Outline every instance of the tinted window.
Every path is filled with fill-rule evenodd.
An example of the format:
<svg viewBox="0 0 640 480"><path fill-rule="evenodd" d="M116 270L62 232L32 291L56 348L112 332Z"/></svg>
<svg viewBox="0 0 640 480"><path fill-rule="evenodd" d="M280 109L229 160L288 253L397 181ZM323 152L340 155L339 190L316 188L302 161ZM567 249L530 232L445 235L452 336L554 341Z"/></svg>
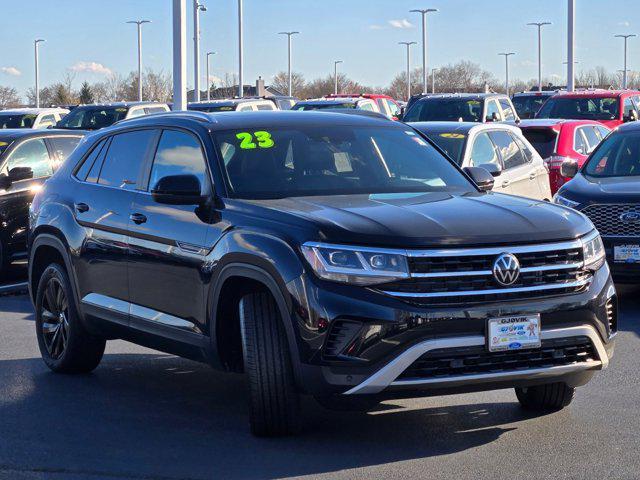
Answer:
<svg viewBox="0 0 640 480"><path fill-rule="evenodd" d="M512 108L508 100L506 99L500 99L499 102L503 112L504 118L506 120L515 120L515 116Z"/></svg>
<svg viewBox="0 0 640 480"><path fill-rule="evenodd" d="M493 115L495 112L496 120L501 120L501 115L498 106L497 102L495 100L491 100L487 102L487 105L486 120L489 121L493 120Z"/></svg>
<svg viewBox="0 0 640 480"><path fill-rule="evenodd" d="M619 106L618 98L614 97L594 98L583 98L579 97L567 98L558 98L554 97L549 99L542 107L535 118L587 119L600 120L608 120L617 119L619 114Z"/></svg>
<svg viewBox="0 0 640 480"><path fill-rule="evenodd" d="M194 104L189 104L187 109L191 110L207 112L227 112L236 110L236 106L228 104L215 105L207 104L202 105Z"/></svg>
<svg viewBox="0 0 640 480"><path fill-rule="evenodd" d="M384 99L387 105L390 112L391 116L397 117L400 113L400 107L394 102L388 99Z"/></svg>
<svg viewBox="0 0 640 480"><path fill-rule="evenodd" d="M540 95L524 96L518 95L511 100L519 117L523 119L533 118L544 102L549 97Z"/></svg>
<svg viewBox="0 0 640 480"><path fill-rule="evenodd" d="M431 140L449 156L453 160L459 165L461 164L466 138L466 134L455 132L424 132L428 137Z"/></svg>
<svg viewBox="0 0 640 480"><path fill-rule="evenodd" d="M170 130L165 130L162 134L155 156L153 165L150 176L149 188L153 189L159 180L165 176L180 175L195 175L199 180L204 193L207 182L205 159L203 155L201 145L197 138L190 134L182 132Z"/></svg>
<svg viewBox="0 0 640 480"><path fill-rule="evenodd" d="M127 114L128 108L124 107L80 107L73 110L57 123L58 128L77 129L87 129L91 130L103 128L125 118Z"/></svg>
<svg viewBox="0 0 640 480"><path fill-rule="evenodd" d="M640 135L633 133L614 133L606 138L598 149L589 158L588 162L585 167L584 172L588 175L600 177L621 176L640 176Z"/></svg>
<svg viewBox="0 0 640 480"><path fill-rule="evenodd" d="M434 148L414 131L400 127L359 127L348 125L326 125L316 126L289 126L270 129L245 127L241 130L214 132L214 139L221 154L226 151L227 163L220 166L226 170L229 189L232 196L244 198L280 198L292 196L388 193L474 191L473 186Z"/></svg>
<svg viewBox="0 0 640 480"><path fill-rule="evenodd" d="M143 108L137 108L135 109L131 109L129 114L127 118L133 118L140 117L145 115L145 109Z"/></svg>
<svg viewBox="0 0 640 480"><path fill-rule="evenodd" d="M101 152L106 140L101 140L103 141L99 142L85 159L77 170L75 174L76 177L81 180L88 180L87 176L89 172L92 168L97 159ZM97 174L93 180L94 183L97 179Z"/></svg>
<svg viewBox="0 0 640 480"><path fill-rule="evenodd" d="M461 121L480 122L482 119L482 102L476 99L454 98L428 98L417 101L408 109L403 120L407 122L430 121Z"/></svg>
<svg viewBox="0 0 640 480"><path fill-rule="evenodd" d="M140 169L151 142L154 137L156 132L153 130L142 130L119 134L114 136L108 150L100 172L98 183L104 185L127 189L135 189Z"/></svg>
<svg viewBox="0 0 640 480"><path fill-rule="evenodd" d="M505 169L513 168L525 164L526 160L517 144L508 132L504 131L494 131L489 133L490 136L496 145L500 153Z"/></svg>
<svg viewBox="0 0 640 480"><path fill-rule="evenodd" d="M34 178L42 177L51 175L53 171L52 165L47 148L43 139L35 139L26 141L21 144L10 154L6 164L6 172L17 167L27 167L32 169Z"/></svg>
<svg viewBox="0 0 640 480"><path fill-rule="evenodd" d="M63 161L71 154L78 144L80 140L80 137L49 137L48 140L53 150L53 152L58 161Z"/></svg>
<svg viewBox="0 0 640 480"><path fill-rule="evenodd" d="M356 109L356 104L352 102L348 103L343 103L325 102L323 103L312 103L314 104L300 103L296 104L293 108L293 110L308 110L331 109Z"/></svg>
<svg viewBox="0 0 640 480"><path fill-rule="evenodd" d="M35 115L13 114L4 114L0 113L0 129L13 128L31 128L33 125L37 116Z"/></svg>
<svg viewBox="0 0 640 480"><path fill-rule="evenodd" d="M273 105L271 104L260 104L256 106L258 110L274 110Z"/></svg>
<svg viewBox="0 0 640 480"><path fill-rule="evenodd" d="M250 105L241 105L243 106L239 106L237 110L240 111L249 111L253 110L252 106Z"/></svg>
<svg viewBox="0 0 640 480"><path fill-rule="evenodd" d="M598 136L594 127L592 126L586 126L582 127L582 131L586 139L588 146L588 153L591 153L599 143L601 139Z"/></svg>
<svg viewBox="0 0 640 480"><path fill-rule="evenodd" d="M493 164L500 165L500 161L496 147L487 133L481 133L475 138L471 152L470 163L471 166L479 166L483 164Z"/></svg>
<svg viewBox="0 0 640 480"><path fill-rule="evenodd" d="M375 111L375 110L372 103L368 102L362 102L359 104L359 108L366 111Z"/></svg>
<svg viewBox="0 0 640 480"><path fill-rule="evenodd" d="M558 133L552 129L540 129L524 128L522 131L523 135L536 150L541 157L545 159L551 157L555 151Z"/></svg>
<svg viewBox="0 0 640 480"><path fill-rule="evenodd" d="M146 107L145 110L146 113L149 114L165 112L168 110L166 108L159 106L154 106L152 107Z"/></svg>
<svg viewBox="0 0 640 480"><path fill-rule="evenodd" d="M46 115L42 117L39 123L39 127L42 128L46 128L46 127L55 125L56 121L54 115Z"/></svg>
<svg viewBox="0 0 640 480"><path fill-rule="evenodd" d="M624 101L623 105L624 111L623 116L629 118L630 116L632 111L635 111L635 107L630 96L624 99Z"/></svg>

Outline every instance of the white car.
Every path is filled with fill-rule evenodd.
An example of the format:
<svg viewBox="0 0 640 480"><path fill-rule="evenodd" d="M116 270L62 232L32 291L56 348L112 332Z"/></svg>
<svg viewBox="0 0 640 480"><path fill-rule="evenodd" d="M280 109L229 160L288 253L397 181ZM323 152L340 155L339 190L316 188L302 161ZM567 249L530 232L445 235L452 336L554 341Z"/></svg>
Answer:
<svg viewBox="0 0 640 480"><path fill-rule="evenodd" d="M190 110L206 112L257 111L267 111L280 110L273 101L257 98L234 98L232 99L224 99L196 102L192 102L188 104L187 109Z"/></svg>
<svg viewBox="0 0 640 480"><path fill-rule="evenodd" d="M162 113L170 111L169 107L166 103L145 101L143 102L117 102L105 104L93 104L81 105L73 109L70 114L57 124L55 128L74 130L96 130L107 127L119 121L152 114Z"/></svg>
<svg viewBox="0 0 640 480"><path fill-rule="evenodd" d="M0 129L13 128L43 129L55 126L65 115L69 113L69 109L59 108L19 108L15 109L0 110Z"/></svg>
<svg viewBox="0 0 640 480"><path fill-rule="evenodd" d="M486 168L495 178L493 191L544 200L551 200L549 173L544 161L524 136L518 127L506 124L496 123L448 122L417 122L408 124L425 135L439 147L462 168L472 166Z"/></svg>

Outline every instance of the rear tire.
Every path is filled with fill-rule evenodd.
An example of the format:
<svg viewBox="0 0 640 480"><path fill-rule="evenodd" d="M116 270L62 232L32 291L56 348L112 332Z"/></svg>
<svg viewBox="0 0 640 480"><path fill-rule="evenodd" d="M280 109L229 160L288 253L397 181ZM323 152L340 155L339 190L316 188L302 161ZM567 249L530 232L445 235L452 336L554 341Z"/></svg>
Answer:
<svg viewBox="0 0 640 480"><path fill-rule="evenodd" d="M523 408L535 411L557 411L566 407L572 402L575 390L573 387L569 387L564 383L554 383L530 387L515 388L516 395Z"/></svg>
<svg viewBox="0 0 640 480"><path fill-rule="evenodd" d="M52 262L44 271L38 283L36 294L36 331L39 348L45 364L52 370L59 373L88 373L95 369L101 361L106 343L104 339L90 335L82 325L68 275L61 265Z"/></svg>
<svg viewBox="0 0 640 480"><path fill-rule="evenodd" d="M262 292L247 295L240 301L240 314L242 333L244 364L250 391L250 422L251 432L257 436L282 436L297 433L300 429L300 404L299 395L296 391L289 347L284 327L274 300L269 293Z"/></svg>

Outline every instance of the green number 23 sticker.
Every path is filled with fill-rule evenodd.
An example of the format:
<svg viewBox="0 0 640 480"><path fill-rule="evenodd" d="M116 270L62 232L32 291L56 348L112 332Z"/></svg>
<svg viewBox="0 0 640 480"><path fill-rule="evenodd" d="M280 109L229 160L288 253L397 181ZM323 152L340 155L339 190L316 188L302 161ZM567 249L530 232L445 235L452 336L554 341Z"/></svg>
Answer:
<svg viewBox="0 0 640 480"><path fill-rule="evenodd" d="M241 141L240 145L240 149L270 148L276 144L275 143L272 138L270 133L266 131L257 131L252 134L248 132L241 132L236 134L236 138ZM257 141L257 144L254 142Z"/></svg>

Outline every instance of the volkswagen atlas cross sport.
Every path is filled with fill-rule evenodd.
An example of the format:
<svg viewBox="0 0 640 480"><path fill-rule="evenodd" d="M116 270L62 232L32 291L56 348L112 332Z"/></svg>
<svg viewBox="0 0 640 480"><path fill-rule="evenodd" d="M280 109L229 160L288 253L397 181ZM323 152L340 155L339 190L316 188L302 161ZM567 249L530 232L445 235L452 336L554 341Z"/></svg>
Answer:
<svg viewBox="0 0 640 480"><path fill-rule="evenodd" d="M560 189L554 198L555 202L578 210L590 218L602 236L609 264L616 282L637 284L640 279L640 124L634 122L619 127L606 137L590 156L581 168L576 160L566 160L561 167L563 175L574 178Z"/></svg>
<svg viewBox="0 0 640 480"><path fill-rule="evenodd" d="M300 419L300 394L311 394L328 407L367 409L386 398L513 387L521 404L532 409L559 409L569 404L576 389L609 363L616 326L616 296L599 235L587 218L573 210L545 202L488 192L494 179L481 167L459 168L410 126L385 119L317 112L241 112L231 115L186 112L154 115L127 121L92 135L45 185L34 201L31 209L29 282L36 313L37 338L44 361L55 372L89 372L99 365L108 339L120 338L248 376L251 430L259 436L296 432Z"/></svg>

